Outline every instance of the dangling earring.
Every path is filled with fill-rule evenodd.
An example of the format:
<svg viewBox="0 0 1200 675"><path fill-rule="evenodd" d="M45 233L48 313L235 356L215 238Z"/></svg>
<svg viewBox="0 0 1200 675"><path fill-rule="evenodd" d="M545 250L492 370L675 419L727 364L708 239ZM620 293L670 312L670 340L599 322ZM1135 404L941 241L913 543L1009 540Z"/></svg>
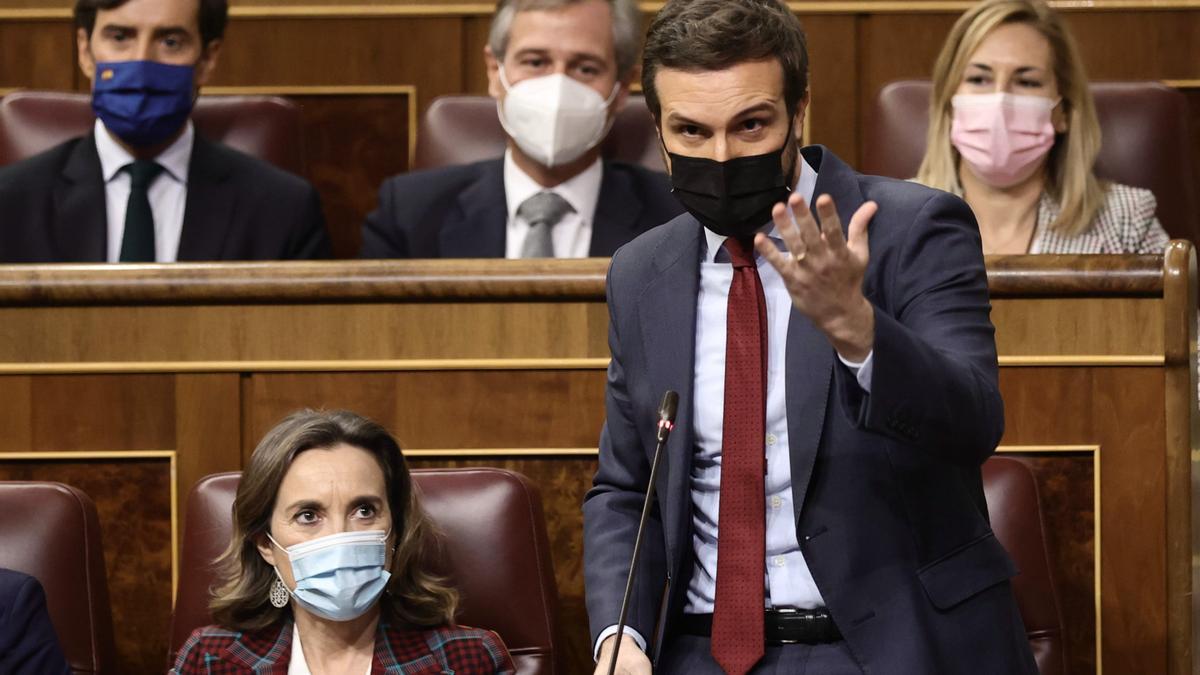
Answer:
<svg viewBox="0 0 1200 675"><path fill-rule="evenodd" d="M269 600L272 606L276 608L283 608L288 604L289 596L287 589L282 580L276 577L270 589L269 596Z"/></svg>

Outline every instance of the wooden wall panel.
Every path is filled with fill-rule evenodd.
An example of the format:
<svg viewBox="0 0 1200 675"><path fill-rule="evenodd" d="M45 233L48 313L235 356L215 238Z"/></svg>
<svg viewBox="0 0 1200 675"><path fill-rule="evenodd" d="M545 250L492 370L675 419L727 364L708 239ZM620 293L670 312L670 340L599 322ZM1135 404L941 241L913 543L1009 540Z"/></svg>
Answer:
<svg viewBox="0 0 1200 675"><path fill-rule="evenodd" d="M608 316L604 308L583 303L549 302L507 307L489 303L417 304L265 305L249 315L226 305L198 307L130 307L124 308L62 307L51 313L21 308L0 308L0 363L45 363L227 360L231 354L248 361L476 358L560 358L607 357L607 345L603 331ZM336 327L314 332L308 328L322 323ZM81 334L103 335L103 339L79 340ZM18 329L17 322L28 322L28 330Z"/></svg>
<svg viewBox="0 0 1200 675"><path fill-rule="evenodd" d="M327 226L333 242L334 257L356 258L361 245L361 227L366 214L376 207L378 189L385 178L408 171L414 123L410 106L413 94L330 94L290 96L302 106L306 176L320 193Z"/></svg>
<svg viewBox="0 0 1200 675"><path fill-rule="evenodd" d="M74 486L93 498L99 516L117 650L118 673L163 673L167 649L167 634L172 604L172 543L171 502L172 474L169 460L123 460L107 458L92 460L13 461L0 458L0 480L56 481Z"/></svg>
<svg viewBox="0 0 1200 675"><path fill-rule="evenodd" d="M68 452L91 451L172 450L175 444L174 384L172 375L67 375L34 378L32 382L32 451L57 451Z"/></svg>
<svg viewBox="0 0 1200 675"><path fill-rule="evenodd" d="M301 408L350 409L386 424L406 449L477 448L595 448L604 414L603 392L605 376L604 370L515 370L511 371L472 371L384 373L254 374L246 382L245 415L250 422L244 447L248 454L267 431L287 414Z"/></svg>
<svg viewBox="0 0 1200 675"><path fill-rule="evenodd" d="M1166 672L1166 649L1147 649L1144 645L1165 645L1167 621L1162 602L1149 601L1166 593L1166 532L1162 514L1165 507L1165 468L1159 440L1166 434L1160 403L1165 380L1157 368L1056 368L1001 368L1001 387L1005 402L1006 434L1001 445L1098 445L1102 498L1099 539L1102 543L1101 575L1103 666L1113 672ZM1095 543L1087 539L1087 507L1093 497L1076 469L1052 480L1047 464L1061 459L1046 459L1038 471L1043 502L1055 504L1048 516L1057 579L1061 579L1064 619L1069 628L1072 672L1093 672L1095 665L1095 623L1081 624L1095 606L1094 576L1086 565ZM1137 556L1114 553L1116 548L1140 551Z"/></svg>
<svg viewBox="0 0 1200 675"><path fill-rule="evenodd" d="M42 20L22 22L0 22L0 89L11 88L32 88L66 90L73 89L77 72L74 35L70 22L58 20Z"/></svg>
<svg viewBox="0 0 1200 675"><path fill-rule="evenodd" d="M463 91L462 20L457 17L416 18L272 18L237 20L231 22L213 86L297 86L416 85L419 108L423 109L434 97Z"/></svg>

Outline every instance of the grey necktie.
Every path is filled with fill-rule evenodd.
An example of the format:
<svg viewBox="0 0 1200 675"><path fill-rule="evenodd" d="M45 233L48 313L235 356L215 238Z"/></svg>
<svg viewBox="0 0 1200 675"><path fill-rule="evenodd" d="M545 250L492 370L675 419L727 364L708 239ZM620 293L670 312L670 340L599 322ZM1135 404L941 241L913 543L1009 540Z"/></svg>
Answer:
<svg viewBox="0 0 1200 675"><path fill-rule="evenodd" d="M541 258L554 257L552 229L567 213L574 211L573 207L561 196L551 191L542 191L524 201L517 210L517 216L523 219L530 224L530 229L525 239L521 252L521 258Z"/></svg>

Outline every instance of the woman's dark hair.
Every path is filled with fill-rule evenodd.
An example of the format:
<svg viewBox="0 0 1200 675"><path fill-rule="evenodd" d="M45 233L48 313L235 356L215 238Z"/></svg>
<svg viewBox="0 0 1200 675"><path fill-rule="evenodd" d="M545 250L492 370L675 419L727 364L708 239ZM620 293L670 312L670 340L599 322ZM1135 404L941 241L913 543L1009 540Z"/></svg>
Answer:
<svg viewBox="0 0 1200 675"><path fill-rule="evenodd" d="M228 17L228 0L199 0L198 25L202 42L205 47L214 40L223 38ZM77 0L74 9L74 20L76 28L83 28L90 37L94 28L98 11L115 9L125 4L129 0Z"/></svg>
<svg viewBox="0 0 1200 675"><path fill-rule="evenodd" d="M216 563L218 577L209 606L218 625L239 630L252 630L279 623L290 609L273 608L267 597L277 573L261 556L256 543L268 533L278 489L297 455L310 450L345 445L362 449L374 457L383 474L392 521L393 553L387 593L380 599L384 617L401 626L432 626L453 623L458 595L432 568L439 544L432 525L420 505L419 495L397 442L381 425L351 412L303 410L290 415L265 435L252 455L240 481L233 507L233 535L229 546Z"/></svg>
<svg viewBox="0 0 1200 675"><path fill-rule="evenodd" d="M789 113L794 115L808 88L808 59L805 36L799 21L782 0L669 0L656 16L648 29L643 55L642 85L646 103L657 120L662 111L655 87L655 76L662 67L694 72L722 70L740 63L775 58L783 69L785 103Z"/></svg>

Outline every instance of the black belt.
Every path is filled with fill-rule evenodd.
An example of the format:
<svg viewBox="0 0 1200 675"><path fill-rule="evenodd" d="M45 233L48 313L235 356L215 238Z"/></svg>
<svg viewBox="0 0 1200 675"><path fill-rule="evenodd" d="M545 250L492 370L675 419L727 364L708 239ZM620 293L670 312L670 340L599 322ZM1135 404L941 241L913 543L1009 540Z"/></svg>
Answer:
<svg viewBox="0 0 1200 675"><path fill-rule="evenodd" d="M764 615L764 635L766 643L774 645L787 644L825 644L842 640L842 636L828 611L824 608L812 610L780 609L765 610ZM680 625L681 631L686 634L698 636L710 637L712 630L712 614L688 614L684 613Z"/></svg>

